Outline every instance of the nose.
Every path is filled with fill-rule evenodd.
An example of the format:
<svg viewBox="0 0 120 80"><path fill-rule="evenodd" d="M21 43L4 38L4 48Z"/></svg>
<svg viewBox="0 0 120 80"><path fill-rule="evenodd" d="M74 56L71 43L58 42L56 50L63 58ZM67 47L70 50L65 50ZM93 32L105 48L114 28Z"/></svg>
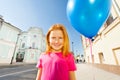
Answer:
<svg viewBox="0 0 120 80"><path fill-rule="evenodd" d="M59 39L55 39L55 43L58 43L59 41Z"/></svg>

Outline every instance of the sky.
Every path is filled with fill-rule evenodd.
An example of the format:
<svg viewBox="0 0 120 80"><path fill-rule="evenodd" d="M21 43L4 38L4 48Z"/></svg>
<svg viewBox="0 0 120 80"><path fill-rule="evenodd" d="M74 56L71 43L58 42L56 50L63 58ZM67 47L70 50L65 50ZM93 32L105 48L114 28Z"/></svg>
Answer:
<svg viewBox="0 0 120 80"><path fill-rule="evenodd" d="M81 34L74 29L71 25L67 17L66 10L66 8L68 0L0 0L0 15L2 15L4 20L9 23L17 27L23 31L27 31L30 27L38 27L42 28L44 34L46 35L47 32L50 26L56 23L60 23L64 25L66 28L69 36L71 49L72 51L72 47L74 49L74 53L77 55L78 54L83 54L83 50L80 37ZM73 46L72 44L73 41Z"/></svg>

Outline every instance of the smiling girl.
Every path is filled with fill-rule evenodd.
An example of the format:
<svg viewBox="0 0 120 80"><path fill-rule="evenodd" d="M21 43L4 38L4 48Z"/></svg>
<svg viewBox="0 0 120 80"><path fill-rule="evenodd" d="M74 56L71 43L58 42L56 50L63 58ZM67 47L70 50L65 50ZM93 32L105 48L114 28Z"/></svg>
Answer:
<svg viewBox="0 0 120 80"><path fill-rule="evenodd" d="M74 71L76 70L76 66L75 64L74 57L70 51L69 40L67 32L65 28L62 24L55 24L51 26L46 36L46 44L47 42L46 48L46 52L42 53L40 56L40 58L37 64L38 70L37 77L36 75L36 80L76 80Z"/></svg>

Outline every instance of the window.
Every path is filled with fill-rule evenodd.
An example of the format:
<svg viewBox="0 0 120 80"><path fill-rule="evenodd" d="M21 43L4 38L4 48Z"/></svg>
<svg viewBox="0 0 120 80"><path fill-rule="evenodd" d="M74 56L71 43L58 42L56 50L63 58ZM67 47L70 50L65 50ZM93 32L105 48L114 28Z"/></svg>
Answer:
<svg viewBox="0 0 120 80"><path fill-rule="evenodd" d="M103 53L99 53L99 60L101 64L103 63L105 59L104 60L104 56Z"/></svg>
<svg viewBox="0 0 120 80"><path fill-rule="evenodd" d="M23 49L25 47L25 43L23 43L22 46Z"/></svg>
<svg viewBox="0 0 120 80"><path fill-rule="evenodd" d="M35 48L35 43L33 41L32 46L32 48Z"/></svg>
<svg viewBox="0 0 120 80"><path fill-rule="evenodd" d="M106 22L107 26L110 25L113 21L114 20L112 15L110 14Z"/></svg>
<svg viewBox="0 0 120 80"><path fill-rule="evenodd" d="M35 35L32 37L36 38L38 36Z"/></svg>

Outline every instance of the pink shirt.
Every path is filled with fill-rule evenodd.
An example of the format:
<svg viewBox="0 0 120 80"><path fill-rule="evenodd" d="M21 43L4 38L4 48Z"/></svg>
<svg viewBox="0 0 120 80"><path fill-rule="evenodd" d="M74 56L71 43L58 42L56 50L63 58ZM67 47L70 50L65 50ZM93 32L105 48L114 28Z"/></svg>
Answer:
<svg viewBox="0 0 120 80"><path fill-rule="evenodd" d="M42 71L41 80L69 80L69 71L75 71L76 69L76 67L73 55L70 53L70 55L69 53L67 57L63 57L61 52L57 53L53 53L47 54L41 54L40 58L37 65L38 68L42 68Z"/></svg>

